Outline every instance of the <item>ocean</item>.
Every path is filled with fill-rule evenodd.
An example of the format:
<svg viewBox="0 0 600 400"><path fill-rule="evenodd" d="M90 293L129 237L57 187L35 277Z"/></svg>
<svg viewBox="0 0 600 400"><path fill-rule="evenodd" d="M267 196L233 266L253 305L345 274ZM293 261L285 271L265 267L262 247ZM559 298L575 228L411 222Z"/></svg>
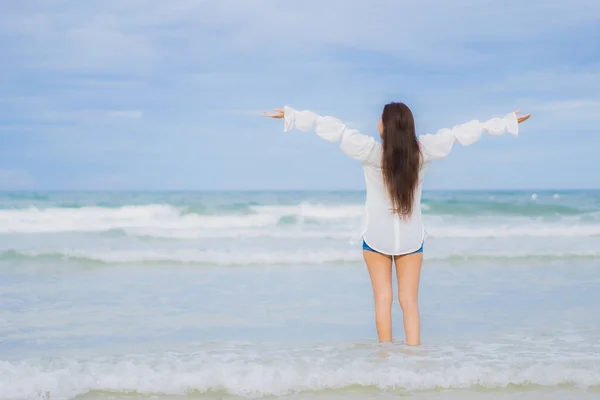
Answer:
<svg viewBox="0 0 600 400"><path fill-rule="evenodd" d="M349 243L360 227L365 194L361 192L84 192L0 192L0 400L132 399L501 399L600 399L600 191L551 191L455 192L425 191L422 205L427 234L420 293L422 346L405 347L399 304L394 303L394 343L378 344L376 338L371 287L359 244Z"/></svg>

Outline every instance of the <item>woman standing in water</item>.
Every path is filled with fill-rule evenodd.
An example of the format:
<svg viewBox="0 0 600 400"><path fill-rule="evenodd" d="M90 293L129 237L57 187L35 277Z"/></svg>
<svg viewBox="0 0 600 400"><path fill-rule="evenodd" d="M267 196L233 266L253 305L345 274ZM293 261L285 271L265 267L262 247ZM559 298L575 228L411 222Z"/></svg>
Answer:
<svg viewBox="0 0 600 400"><path fill-rule="evenodd" d="M518 124L528 119L530 114L519 116L517 112L510 113L501 118L494 118L482 123L476 120L431 134L416 136L413 114L404 103L389 103L384 108L377 127L383 143L347 127L338 119L328 116L322 117L310 111L297 111L287 106L272 113L265 113L269 118L284 119L284 131L290 131L294 126L302 131L309 131L315 126L317 135L331 142L340 142L341 150L349 156L362 162L366 184L366 223L362 232L363 255L370 275L375 303L376 326L380 342L392 341L392 319L391 314L393 299L392 276L392 263L395 261L400 305L402 310L407 345L418 345L420 341L420 320L418 306L418 290L422 263L424 232L420 206L423 175L429 163L447 156L456 142L462 145L470 145L479 140L483 131L493 135L501 135L506 131L517 137Z"/></svg>

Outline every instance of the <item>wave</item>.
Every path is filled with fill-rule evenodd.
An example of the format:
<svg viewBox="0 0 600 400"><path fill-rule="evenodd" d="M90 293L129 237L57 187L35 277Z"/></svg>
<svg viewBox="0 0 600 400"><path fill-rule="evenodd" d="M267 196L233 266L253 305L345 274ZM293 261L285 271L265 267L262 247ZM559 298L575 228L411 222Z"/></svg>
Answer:
<svg viewBox="0 0 600 400"><path fill-rule="evenodd" d="M346 240L350 237L352 232L348 230L318 229L312 230L303 229L296 227L278 229L274 227L270 229L251 228L215 229L211 230L205 229L171 229L160 227L162 228L134 228L122 229L107 231L112 235L129 236L152 239L240 239L261 238L284 239L331 239Z"/></svg>
<svg viewBox="0 0 600 400"><path fill-rule="evenodd" d="M280 216L296 216L300 218L324 220L331 220L355 218L359 218L363 215L364 209L364 205L322 205L307 203L299 203L301 204L290 206L253 206L249 208L256 213Z"/></svg>
<svg viewBox="0 0 600 400"><path fill-rule="evenodd" d="M69 232L121 234L141 237L183 239L210 238L274 237L289 238L325 238L346 239L353 236L359 226L364 209L363 205L323 205L308 203L301 203L296 205L284 206L248 205L243 213L215 214L202 214L202 208L179 207L163 204L109 208L102 207L5 209L0 211L0 234L21 233L65 233ZM583 221L581 216L562 217L557 220L545 221L538 218L481 216L477 217L430 215L424 218L429 236L440 238L483 238L528 236L535 237L581 237L600 236L600 224L594 214L586 214L588 221Z"/></svg>
<svg viewBox="0 0 600 400"><path fill-rule="evenodd" d="M265 265L276 266L338 264L351 264L362 263L362 251L358 248L354 250L342 251L276 251L250 252L242 251L238 252L187 250L138 250L116 251L112 250L100 251L67 250L25 251L10 250L0 253L0 260L9 261L28 261L32 260L43 261L68 261L88 263L113 264L160 264L222 266L244 266ZM590 250L586 251L517 251L505 252L501 251L477 252L425 253L425 260L432 261L499 261L504 260L511 261L528 260L526 261L581 260L600 259L600 250Z"/></svg>
<svg viewBox="0 0 600 400"><path fill-rule="evenodd" d="M579 353L572 356L557 356L546 352L527 354L514 358L469 352L469 354L439 353L437 357L409 356L384 358L373 356L355 355L351 357L325 351L320 356L280 350L248 353L242 349L229 352L218 351L186 354L176 353L133 355L82 360L71 359L31 360L16 362L0 361L0 398L17 399L47 399L64 400L95 391L134 394L187 395L197 393L213 393L254 398L266 396L282 396L299 393L360 388L391 391L398 394L429 390L452 389L502 389L515 386L524 388L541 387L564 387L595 388L600 386L600 365L596 354Z"/></svg>
<svg viewBox="0 0 600 400"><path fill-rule="evenodd" d="M177 251L157 251L153 250L147 251L109 251L89 252L77 250L23 251L10 250L0 254L0 260L9 260L13 261L34 259L39 260L67 260L81 262L112 264L187 264L229 266L256 265L290 265L352 263L360 260L360 254L355 251L317 251L261 252L249 253L241 251L237 253L227 252L193 250Z"/></svg>
<svg viewBox="0 0 600 400"><path fill-rule="evenodd" d="M585 215L591 211L580 208L557 204L548 204L535 202L513 203L497 201L492 199L482 200L450 199L448 200L425 200L423 204L427 206L426 213L430 214L443 215L469 216L478 215L513 216L533 217L556 216L570 216Z"/></svg>
<svg viewBox="0 0 600 400"><path fill-rule="evenodd" d="M501 220L489 221L489 226L472 226L440 221L436 224L427 228L427 233L429 237L438 238L481 238L534 237L593 237L600 236L600 225L592 224L579 224L569 221L565 221L561 223L531 223L531 221L512 221L512 224L506 224Z"/></svg>
<svg viewBox="0 0 600 400"><path fill-rule="evenodd" d="M440 219L432 223L426 223L427 236L431 238L486 238L533 237L537 238L546 237L600 237L600 224L578 224L568 221L560 223L531 223L531 221L513 221L512 225L503 225L501 221L488 221L489 226L475 226L457 222L446 221ZM338 228L319 226L314 229L305 225L280 225L278 227L214 229L175 229L164 227L140 228L131 228L114 230L113 233L122 235L164 239L249 238L313 239L333 239L346 240L358 231L351 226ZM358 221L353 227L359 227Z"/></svg>
<svg viewBox="0 0 600 400"><path fill-rule="evenodd" d="M180 208L164 204L156 204L141 206L125 206L117 208L91 207L75 208L50 208L42 209L36 208L0 210L0 233L98 232L123 229L154 229L166 231L206 230L240 228L258 228L271 227L283 224L296 223L324 220L328 221L352 218L359 218L362 214L363 206L337 206L333 207L307 204L301 204L294 206L250 206L251 212L246 214L198 214L184 207Z"/></svg>

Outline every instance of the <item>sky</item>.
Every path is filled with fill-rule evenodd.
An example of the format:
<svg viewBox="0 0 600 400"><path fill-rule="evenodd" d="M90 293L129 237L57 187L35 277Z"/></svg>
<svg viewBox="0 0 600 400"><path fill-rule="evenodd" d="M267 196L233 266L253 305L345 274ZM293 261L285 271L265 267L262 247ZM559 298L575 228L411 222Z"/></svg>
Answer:
<svg viewBox="0 0 600 400"><path fill-rule="evenodd" d="M429 133L474 119L485 120L519 109L534 115L522 126L519 137L486 138L470 147L457 146L448 158L433 164L424 185L430 189L557 189L600 188L600 2L596 0L453 0L249 0L20 0L0 3L0 190L327 190L364 189L364 180L359 162L346 157L336 145L320 139L316 134L297 131L283 133L283 122L262 117L262 111L287 105L335 117L366 134L377 135L376 125L384 104L393 100L407 103L415 115L418 133Z"/></svg>

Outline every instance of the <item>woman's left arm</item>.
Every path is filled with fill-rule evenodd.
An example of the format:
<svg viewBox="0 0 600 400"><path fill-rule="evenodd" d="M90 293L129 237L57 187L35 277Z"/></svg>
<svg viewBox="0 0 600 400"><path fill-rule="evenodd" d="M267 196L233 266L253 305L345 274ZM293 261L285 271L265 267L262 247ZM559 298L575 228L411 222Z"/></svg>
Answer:
<svg viewBox="0 0 600 400"><path fill-rule="evenodd" d="M373 137L361 134L358 130L349 128L338 119L330 116L321 116L311 111L298 111L286 105L284 108L275 110L275 113L265 113L266 116L279 119L284 119L284 131L287 132L291 130L295 127L299 130L306 132L311 131L314 125L317 134L322 138L330 142L340 142L340 147L342 151L350 157L372 165L379 165L381 158L381 144L376 141Z"/></svg>
<svg viewBox="0 0 600 400"><path fill-rule="evenodd" d="M451 151L456 142L464 146L470 145L480 140L482 133L486 132L493 136L499 136L507 132L514 136L518 136L519 130L518 125L530 118L530 114L518 116L519 110L508 114L501 118L493 118L483 122L476 120L471 121L467 123L455 126L451 129L443 129L434 134L430 134L420 135L419 140L424 161L428 162L445 158Z"/></svg>

